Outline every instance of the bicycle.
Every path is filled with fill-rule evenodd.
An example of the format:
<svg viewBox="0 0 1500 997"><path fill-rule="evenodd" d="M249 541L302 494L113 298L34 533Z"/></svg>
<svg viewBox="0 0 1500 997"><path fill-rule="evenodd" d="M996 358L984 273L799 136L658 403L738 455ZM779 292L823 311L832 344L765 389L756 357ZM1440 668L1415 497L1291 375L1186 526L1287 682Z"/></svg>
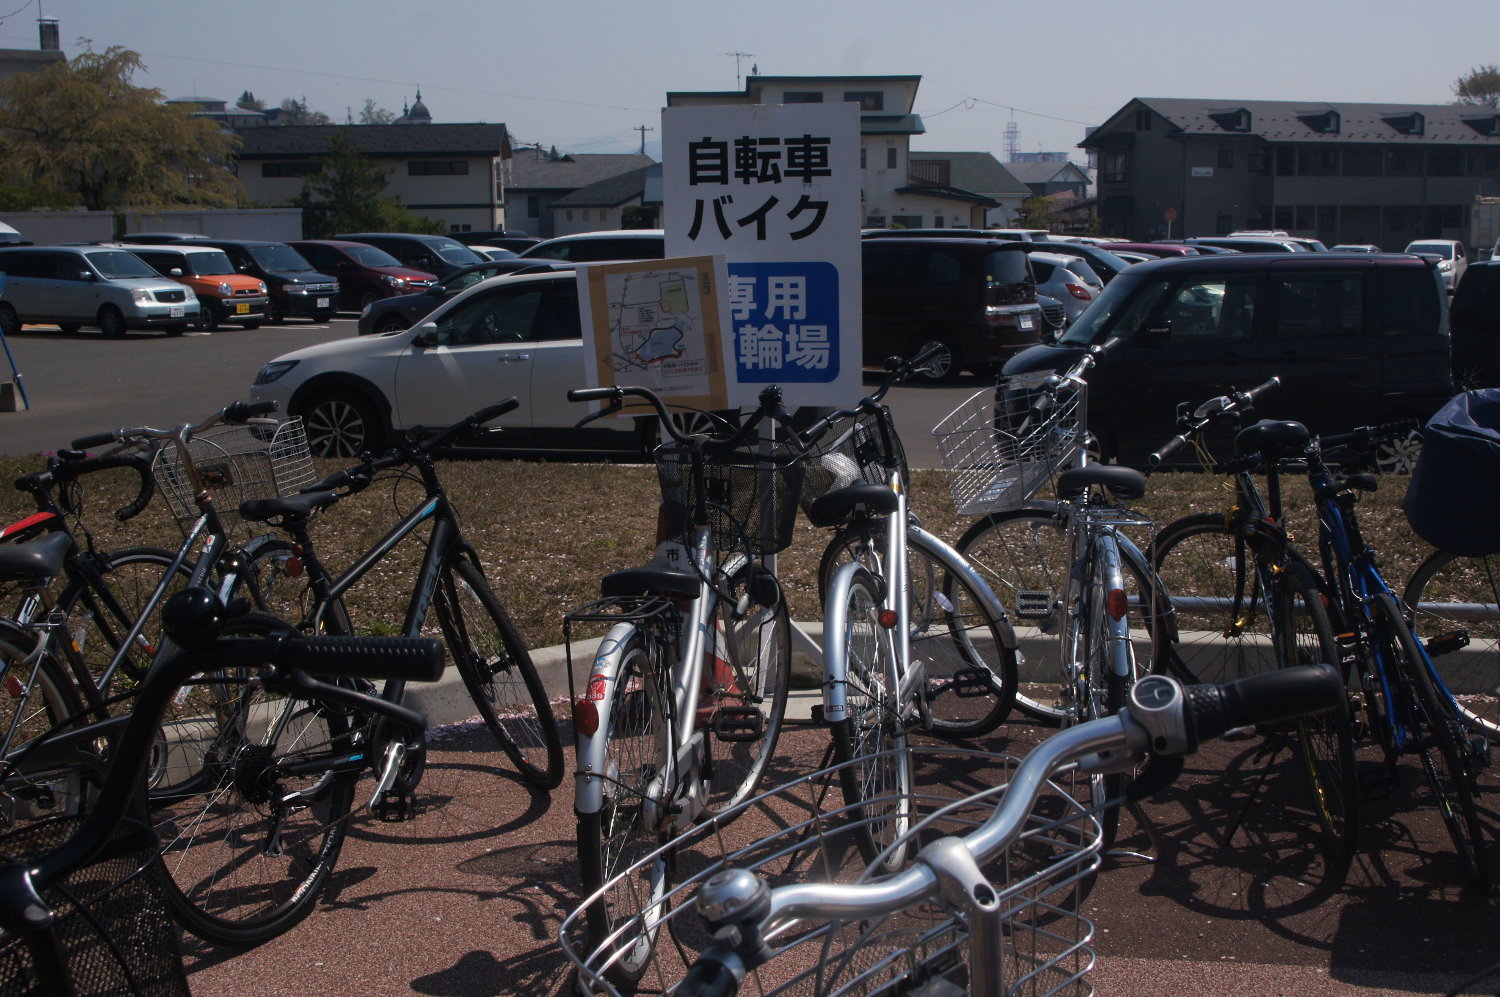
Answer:
<svg viewBox="0 0 1500 997"><path fill-rule="evenodd" d="M982 736L1002 724L1013 706L1016 686L1016 640L1002 606L972 567L954 549L923 529L909 509L903 451L883 398L892 386L923 371L924 357L889 359L882 384L853 408L835 411L800 435L809 450L803 507L813 526L836 529L820 560L819 578L824 610L825 678L822 718L830 726L833 756L841 762L869 760L841 769L845 803L859 810L869 798L906 796L911 777L904 753L908 732L919 728L949 738ZM867 859L899 867L904 856L886 850L887 842L903 834L907 815L891 812L878 821L860 821L860 843Z"/></svg>
<svg viewBox="0 0 1500 997"><path fill-rule="evenodd" d="M1342 680L1330 666L1305 666L1225 684L1185 687L1168 675L1145 675L1131 688L1129 704L1118 713L1062 729L1020 759L975 752L937 755L944 777L912 803L923 810L905 840L916 854L912 864L892 876L867 867L851 845L848 825L818 809L818 791L837 771L816 773L743 804L734 829L715 820L699 827L691 838L675 843L681 862L693 870L664 898L656 929L672 932L679 946L659 946L648 977L652 991L686 997L727 997L746 987L763 994L1088 994L1094 927L1083 914L1080 894L1099 862L1102 834L1095 809L1069 797L1060 782L1074 772L1125 767L1149 758L1136 789L1164 789L1182 769L1182 757L1236 727L1273 723L1307 709L1329 708L1343 698ZM618 994L609 972L644 913L601 942L584 936L581 907L564 921L558 939L588 992Z"/></svg>
<svg viewBox="0 0 1500 997"><path fill-rule="evenodd" d="M1235 458L1216 464L1203 446L1203 436L1212 426L1241 424L1258 399L1281 383L1274 377L1251 390L1214 397L1179 419L1180 432L1149 457L1154 468L1185 447L1196 447L1200 461L1210 473L1233 477L1234 502L1226 513L1190 514L1163 527L1152 550L1153 565L1171 594L1177 625L1169 654L1160 663L1185 681L1217 681L1301 663L1343 662L1345 654L1324 596L1322 577L1307 556L1294 544L1286 526L1281 470L1288 458L1302 458L1308 436L1300 424L1262 421L1241 430L1234 437ZM1315 814L1331 861L1346 863L1356 851L1359 827L1359 791L1352 725L1347 709L1299 718L1293 727L1270 731L1259 755L1267 760L1262 779L1279 751L1289 743L1301 759ZM1263 497L1254 477L1265 473L1267 494Z"/></svg>
<svg viewBox="0 0 1500 997"><path fill-rule="evenodd" d="M289 605L291 586L309 597L307 611L287 625L317 635L353 634L341 597L404 539L430 523L424 555L406 610L401 635L415 638L436 628L485 725L529 785L554 788L562 779L562 747L550 701L525 645L485 578L475 550L463 536L456 511L442 489L434 457L443 447L518 406L513 398L480 411L439 432L397 446L384 455L326 477L294 495L245 501L237 512L249 523L275 523L293 539L268 542L258 549L251 572L276 606ZM373 718L323 716L313 708L304 731L281 731L269 742L232 726L199 734L202 756L174 786L154 790L154 818L167 831L164 855L175 886L170 895L185 926L201 937L226 945L251 945L284 931L310 912L338 857L354 802L353 785L365 770L374 773L375 783L362 807L382 820L403 821L416 816L415 792L425 765L425 738L394 737ZM379 542L336 578L320 560L308 527L315 514L370 485L382 471L397 468L414 470L425 494ZM392 679L378 691L381 701L401 703L406 683ZM258 787L282 779L286 789L269 799ZM280 845L296 831L305 855ZM230 752L251 752L231 766L222 760Z"/></svg>
<svg viewBox="0 0 1500 997"><path fill-rule="evenodd" d="M153 997L188 994L176 930L167 915L167 883L158 860L158 838L138 816L140 783L146 778L163 729L183 714L182 703L195 701L194 676L236 674L241 716L250 700L316 701L328 709L377 712L392 724L420 730L426 722L419 713L307 675L384 677L425 681L435 680L443 664L437 641L382 638L297 638L281 633L257 639L219 638L222 608L209 590L196 588L169 605L164 614L182 648L156 662L137 691L131 715L87 726L79 735L55 732L47 737L109 738L108 764L100 793L88 815L59 816L0 835L0 989L7 993L46 993L62 997L129 994Z"/></svg>
<svg viewBox="0 0 1500 997"><path fill-rule="evenodd" d="M797 448L755 435L761 422L786 425L778 388L765 389L758 408L739 430L721 426L716 433L685 434L656 393L640 386L572 389L569 400L608 402L579 424L623 410L627 398L639 398L656 411L670 440L654 451L661 491L657 550L647 565L606 575L601 583L602 599L567 614L564 624L577 743L577 841L584 889L591 892L694 823L746 799L760 782L779 737L790 680L791 625L772 557L790 544L802 476ZM587 908L589 929L604 938L627 912L653 908L670 874L665 858ZM589 667L585 689L573 688L573 629L579 626L609 626ZM624 987L649 959L657 937L649 925L633 940L634 954L612 970Z"/></svg>
<svg viewBox="0 0 1500 997"><path fill-rule="evenodd" d="M1068 725L1111 714L1123 706L1132 682L1153 668L1173 625L1165 593L1148 560L1124 529L1151 527L1151 521L1125 506L1146 493L1145 477L1131 468L1087 461L1087 374L1106 345L1085 351L1063 374L1025 374L1001 382L994 391L977 393L934 428L959 514L982 514L959 540L958 551L1003 599L1011 599L1017 620L1034 627L1029 647L1046 659L1015 700L1028 715ZM1082 791L1096 804L1122 795L1126 773L1096 774ZM1106 842L1112 844L1118 829L1118 810L1110 809L1104 816ZM1052 480L1058 500L1042 504L1033 497ZM1131 612L1141 610L1145 636L1131 632Z"/></svg>

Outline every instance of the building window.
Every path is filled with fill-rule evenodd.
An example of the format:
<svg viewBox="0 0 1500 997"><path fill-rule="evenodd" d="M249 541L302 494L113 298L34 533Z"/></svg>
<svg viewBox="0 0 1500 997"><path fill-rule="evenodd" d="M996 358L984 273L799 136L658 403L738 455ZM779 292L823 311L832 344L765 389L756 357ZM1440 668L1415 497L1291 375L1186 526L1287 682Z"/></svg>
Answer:
<svg viewBox="0 0 1500 997"><path fill-rule="evenodd" d="M887 148L887 169L896 169L898 164L898 150L893 146Z"/></svg>
<svg viewBox="0 0 1500 997"><path fill-rule="evenodd" d="M1101 171L1101 181L1108 183L1122 183L1126 181L1128 176L1128 154L1124 152L1107 152L1103 157Z"/></svg>
<svg viewBox="0 0 1500 997"><path fill-rule="evenodd" d="M789 91L784 93L783 98L783 104L799 104L822 103L824 99L823 93L819 92L809 92Z"/></svg>
<svg viewBox="0 0 1500 997"><path fill-rule="evenodd" d="M1150 131L1152 115L1150 110L1145 108L1137 108L1134 113L1134 130L1139 131Z"/></svg>
<svg viewBox="0 0 1500 997"><path fill-rule="evenodd" d="M526 200L527 208L527 218L538 218L540 214L540 198L536 195L529 195Z"/></svg>
<svg viewBox="0 0 1500 997"><path fill-rule="evenodd" d="M413 161L408 163L408 176L434 176L467 175L469 171L469 163L463 159L455 161Z"/></svg>
<svg viewBox="0 0 1500 997"><path fill-rule="evenodd" d="M867 168L867 149L861 146L860 153L860 169L862 170Z"/></svg>
<svg viewBox="0 0 1500 997"><path fill-rule="evenodd" d="M1220 148L1217 154L1217 166L1222 169L1232 168L1234 164L1234 152L1232 149Z"/></svg>
<svg viewBox="0 0 1500 997"><path fill-rule="evenodd" d="M1443 148L1429 151L1429 176L1454 177L1463 175L1463 151L1455 148Z"/></svg>
<svg viewBox="0 0 1500 997"><path fill-rule="evenodd" d="M569 222L573 222L573 213L571 209L565 210L565 220Z"/></svg>
<svg viewBox="0 0 1500 997"><path fill-rule="evenodd" d="M1219 235L1227 235L1233 230L1232 215L1225 213L1220 213L1216 215L1216 233Z"/></svg>
<svg viewBox="0 0 1500 997"><path fill-rule="evenodd" d="M263 178L294 178L314 175L322 171L318 162L268 162L262 164L261 169Z"/></svg>
<svg viewBox="0 0 1500 997"><path fill-rule="evenodd" d="M1247 161L1247 168L1252 174L1261 175L1265 174L1267 171L1268 158L1264 152L1256 152L1250 154Z"/></svg>
<svg viewBox="0 0 1500 997"><path fill-rule="evenodd" d="M884 109L884 96L882 91L847 91L843 93L843 102L858 103L862 112L880 111Z"/></svg>

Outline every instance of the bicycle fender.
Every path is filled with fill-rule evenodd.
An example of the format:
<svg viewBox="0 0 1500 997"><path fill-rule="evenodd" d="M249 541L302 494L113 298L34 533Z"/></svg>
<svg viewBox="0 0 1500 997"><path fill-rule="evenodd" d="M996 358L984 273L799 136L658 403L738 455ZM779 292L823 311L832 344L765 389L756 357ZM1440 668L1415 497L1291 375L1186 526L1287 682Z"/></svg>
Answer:
<svg viewBox="0 0 1500 997"><path fill-rule="evenodd" d="M908 536L916 535L940 556L944 568L963 579L982 601L984 610L998 622L999 635L1003 645L1010 650L1018 649L1018 641L1009 614L989 586L972 566L951 546L913 522L908 524Z"/></svg>
<svg viewBox="0 0 1500 997"><path fill-rule="evenodd" d="M602 721L592 735L579 734L577 744L577 778L575 786L575 812L580 815L598 813L604 805L606 752L608 737L607 721L617 688L617 681L623 660L623 652L636 633L635 625L628 623L620 623L613 626L601 641L589 673L582 698L595 706Z"/></svg>
<svg viewBox="0 0 1500 997"><path fill-rule="evenodd" d="M844 605L853 579L858 574L869 574L859 562L850 561L840 566L835 573L825 596L824 621L824 721L831 724L848 718L847 691L847 622L841 613L829 613L827 607Z"/></svg>

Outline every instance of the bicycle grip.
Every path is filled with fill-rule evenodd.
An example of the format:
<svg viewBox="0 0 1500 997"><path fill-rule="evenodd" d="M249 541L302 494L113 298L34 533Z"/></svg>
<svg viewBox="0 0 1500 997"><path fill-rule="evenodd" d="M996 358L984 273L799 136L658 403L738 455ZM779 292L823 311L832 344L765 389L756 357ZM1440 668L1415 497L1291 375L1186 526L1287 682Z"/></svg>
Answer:
<svg viewBox="0 0 1500 997"><path fill-rule="evenodd" d="M77 438L70 442L70 448L74 450L86 451L96 447L104 446L115 442L117 435L113 432L105 432Z"/></svg>
<svg viewBox="0 0 1500 997"><path fill-rule="evenodd" d="M1182 448L1186 441L1184 435L1171 437L1161 449L1150 454L1147 461L1152 468L1159 465Z"/></svg>
<svg viewBox="0 0 1500 997"><path fill-rule="evenodd" d="M279 644L274 655L275 664L316 674L360 676L371 679L394 679L423 682L434 682L441 676L445 661L442 641L432 638L394 637L318 636L288 638Z"/></svg>
<svg viewBox="0 0 1500 997"><path fill-rule="evenodd" d="M600 387L596 388L586 388L570 389L567 393L568 400L578 402L615 398L619 396L621 389L610 387Z"/></svg>
<svg viewBox="0 0 1500 997"><path fill-rule="evenodd" d="M1289 666L1220 685L1194 685L1184 689L1193 739L1197 743L1220 736L1229 730L1272 723L1309 714L1325 712L1338 708L1345 698L1344 682L1337 669L1327 664Z"/></svg>
<svg viewBox="0 0 1500 997"><path fill-rule="evenodd" d="M1260 398L1263 394L1280 386L1282 382L1279 376L1272 376L1268 380L1244 393L1248 401L1252 403Z"/></svg>
<svg viewBox="0 0 1500 997"><path fill-rule="evenodd" d="M272 399L258 402L250 402L236 401L224 409L223 418L225 422L238 424L246 422L250 419L275 413L278 409L278 403Z"/></svg>
<svg viewBox="0 0 1500 997"><path fill-rule="evenodd" d="M695 961L674 993L678 997L733 997L738 991L744 974L737 975L711 947Z"/></svg>

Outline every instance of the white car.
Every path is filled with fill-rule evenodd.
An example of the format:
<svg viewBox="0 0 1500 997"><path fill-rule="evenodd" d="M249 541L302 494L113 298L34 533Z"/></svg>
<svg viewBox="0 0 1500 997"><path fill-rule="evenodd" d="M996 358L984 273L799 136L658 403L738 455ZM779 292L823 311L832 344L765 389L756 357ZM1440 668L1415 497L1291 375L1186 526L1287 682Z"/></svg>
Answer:
<svg viewBox="0 0 1500 997"><path fill-rule="evenodd" d="M1084 259L1052 253L1033 252L1028 254L1036 277L1036 288L1039 298L1044 297L1062 307L1063 328L1071 325L1103 289L1102 281ZM1044 306L1044 314L1054 326L1054 317Z"/></svg>
<svg viewBox="0 0 1500 997"><path fill-rule="evenodd" d="M1459 241L1442 239L1424 239L1411 242L1403 252L1438 257L1437 268L1450 295L1467 268L1468 260L1464 245Z"/></svg>
<svg viewBox="0 0 1500 997"><path fill-rule="evenodd" d="M255 400L277 400L282 412L302 416L314 455L349 458L377 449L395 434L417 427L441 428L514 394L522 406L498 422L497 449L586 451L592 453L640 452L655 427L644 420L606 418L579 430L573 427L589 410L566 399L567 390L585 385L575 273L567 271L488 279L449 300L409 329L324 343L279 356L261 369L250 392Z"/></svg>

